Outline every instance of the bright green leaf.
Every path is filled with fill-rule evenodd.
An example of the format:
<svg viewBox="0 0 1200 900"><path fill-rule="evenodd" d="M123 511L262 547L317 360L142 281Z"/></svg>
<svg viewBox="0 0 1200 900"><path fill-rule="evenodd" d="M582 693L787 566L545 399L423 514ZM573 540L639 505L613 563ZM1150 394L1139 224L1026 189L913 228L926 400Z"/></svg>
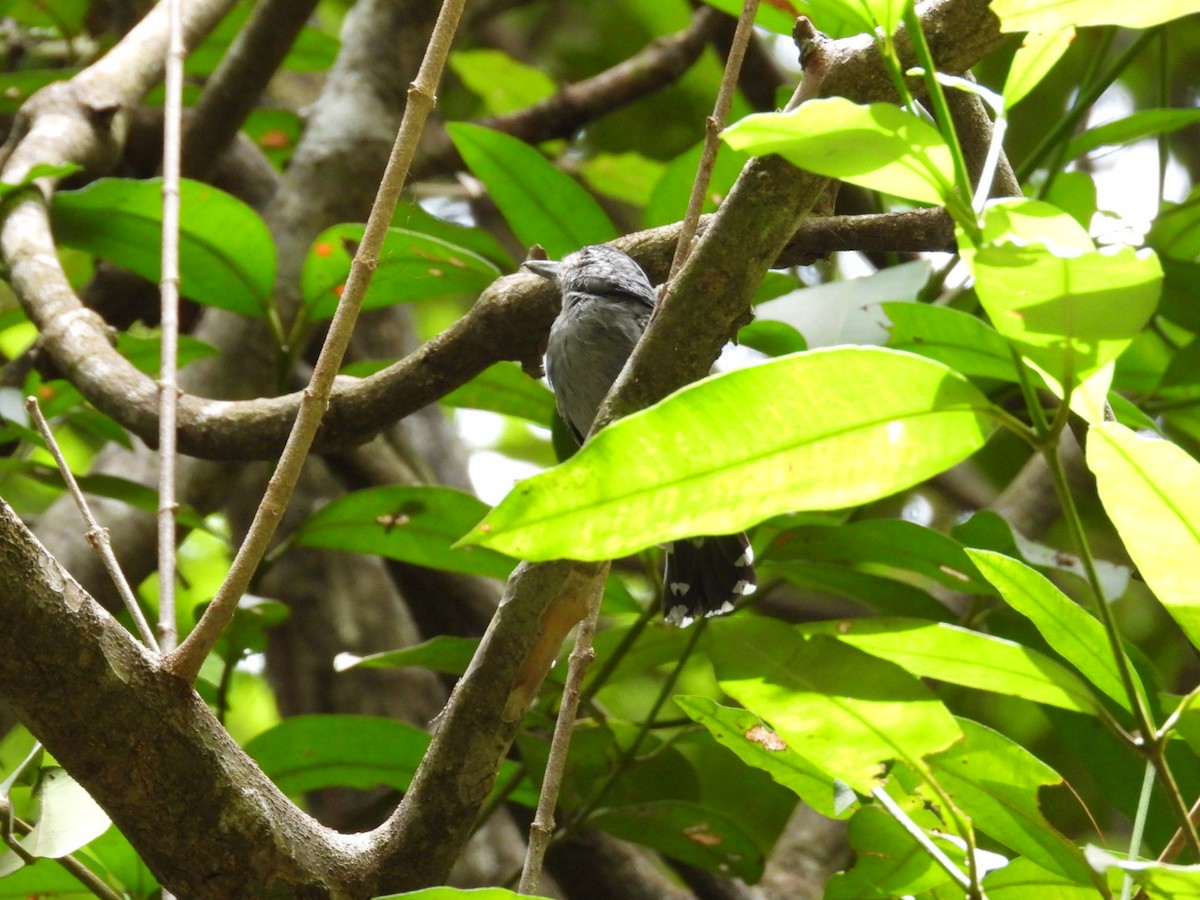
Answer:
<svg viewBox="0 0 1200 900"><path fill-rule="evenodd" d="M765 319L758 319L743 327L738 333L738 343L758 351L768 356L775 357L803 351L807 349L807 342L799 331L787 323Z"/></svg>
<svg viewBox="0 0 1200 900"><path fill-rule="evenodd" d="M918 303L897 302L883 304L883 310L893 325L887 346L934 359L967 376L1017 381L1016 367L1008 345L999 333L978 317L951 308Z"/></svg>
<svg viewBox="0 0 1200 900"><path fill-rule="evenodd" d="M805 637L782 622L745 617L720 621L709 627L708 650L723 690L772 726L786 744L827 776L843 781L859 793L868 794L880 782L887 760L902 759L916 771L925 771L921 756L944 749L961 737L961 731L941 702L919 681L899 667L824 636Z"/></svg>
<svg viewBox="0 0 1200 900"><path fill-rule="evenodd" d="M482 99L487 113L491 115L499 115L525 108L552 95L557 89L555 82L540 69L521 63L502 51L491 49L458 50L450 55L449 65L468 89Z"/></svg>
<svg viewBox="0 0 1200 900"><path fill-rule="evenodd" d="M884 577L856 568L805 561L790 562L768 557L757 564L761 582L766 577L781 577L807 593L847 598L881 615L901 617L917 617L933 621L942 621L953 617L951 611L925 591L899 578Z"/></svg>
<svg viewBox="0 0 1200 900"><path fill-rule="evenodd" d="M646 203L645 226L649 228L679 221L686 210L699 162L704 148L702 141L668 162L654 186ZM720 145L702 208L703 213L713 212L732 186L749 157L725 145Z"/></svg>
<svg viewBox="0 0 1200 900"><path fill-rule="evenodd" d="M547 428L552 426L555 409L554 396L545 384L529 376L515 363L505 361L493 365L468 382L443 397L441 402L449 406L477 409L500 413L525 419Z"/></svg>
<svg viewBox="0 0 1200 900"><path fill-rule="evenodd" d="M1011 109L1040 83L1068 49L1075 37L1075 28L1069 27L1048 32L1027 34L1014 56L1003 91L1007 108Z"/></svg>
<svg viewBox="0 0 1200 900"><path fill-rule="evenodd" d="M502 270L512 270L517 266L511 255L493 235L482 228L463 225L434 215L416 203L402 200L397 207L391 223L393 227L437 238L449 244L464 248L489 260Z"/></svg>
<svg viewBox="0 0 1200 900"><path fill-rule="evenodd" d="M465 540L528 559L608 559L672 538L732 531L786 510L845 508L895 493L949 468L981 447L991 431L988 400L962 376L933 361L885 349L861 347L814 351L711 377L603 430L569 461L519 484Z"/></svg>
<svg viewBox="0 0 1200 900"><path fill-rule="evenodd" d="M265 224L249 206L209 185L185 179L180 186L181 199L180 264L182 294L203 304L254 316L265 316L268 310L275 277L275 247ZM52 220L56 238L63 243L105 258L156 284L161 278L162 179L140 180L104 178L76 191L56 192L52 205Z"/></svg>
<svg viewBox="0 0 1200 900"><path fill-rule="evenodd" d="M953 194L953 168L949 149L936 127L891 104L858 105L841 97L808 101L792 112L754 114L726 129L721 136L730 147L756 155L777 154L803 169L918 202L941 204Z"/></svg>
<svg viewBox="0 0 1200 900"><path fill-rule="evenodd" d="M706 727L717 741L734 752L742 761L765 771L777 782L795 792L804 802L823 815L832 818L842 818L857 804L857 796L845 785L839 786L836 781L793 750L754 714L745 710L722 706L705 697L679 695L674 698L675 703L693 720Z"/></svg>
<svg viewBox="0 0 1200 900"><path fill-rule="evenodd" d="M1088 429L1087 464L1096 477L1100 499L1144 580L1195 646L1200 646L1200 582L1196 578L1195 561L1200 558L1200 464L1176 444L1159 439L1142 437L1118 423L1105 423Z"/></svg>
<svg viewBox="0 0 1200 900"><path fill-rule="evenodd" d="M402 302L458 295L475 296L501 274L493 263L471 251L432 236L392 227L388 229L364 303L364 308L378 308ZM301 291L310 315L316 319L332 316L345 284L364 226L357 224L341 224L327 229L314 242L305 259L301 279Z"/></svg>
<svg viewBox="0 0 1200 900"><path fill-rule="evenodd" d="M1104 25L1115 25L1131 28L1148 28L1196 12L1197 6L1195 0L1158 0L1146 3L1129 2L1129 0L993 0L990 11L1000 18L1002 31L1007 33L1024 31L1045 32L1072 26L1081 27Z"/></svg>
<svg viewBox="0 0 1200 900"><path fill-rule="evenodd" d="M932 678L982 690L1014 696L1077 712L1096 713L1098 705L1087 686L1080 678L1060 664L1037 651L1011 641L945 623L906 619L863 619L811 624L800 628L801 633L829 635L862 651L897 664L913 675Z"/></svg>
<svg viewBox="0 0 1200 900"><path fill-rule="evenodd" d="M967 553L982 573L1000 592L1010 607L1031 620L1049 646L1074 666L1098 689L1125 709L1130 709L1129 699L1124 689L1102 623L1069 598L1041 574L1016 559L992 551L968 549Z"/></svg>
<svg viewBox="0 0 1200 900"><path fill-rule="evenodd" d="M380 555L392 559L436 569L505 578L516 563L491 550L468 547L453 549L449 546L473 525L488 508L474 496L449 488L430 486L385 486L357 491L339 497L310 516L297 532L294 539L298 545Z"/></svg>
<svg viewBox="0 0 1200 900"><path fill-rule="evenodd" d="M976 293L997 330L1016 344L1021 352L1060 384L1075 384L1117 357L1152 316L1159 300L1163 272L1154 253L1123 247L1114 252L1088 252L1063 256L1044 246L1007 243L988 245L965 257L974 277Z"/></svg>
<svg viewBox="0 0 1200 900"><path fill-rule="evenodd" d="M965 739L945 751L931 756L927 760L938 782L952 797L957 808L968 815L978 827L1000 843L1053 873L1080 882L1095 881L1094 876L1078 848L1050 825L1041 812L1038 794L1040 787L1063 784L1062 777L1018 744L999 733L967 719L958 718Z"/></svg>
<svg viewBox="0 0 1200 900"><path fill-rule="evenodd" d="M594 198L579 184L548 161L534 148L511 136L476 125L458 122L447 125L447 130L473 174L485 184L491 197L520 241L526 245L541 244L551 258L559 258L584 245L610 242L617 237L616 229Z"/></svg>
<svg viewBox="0 0 1200 900"><path fill-rule="evenodd" d="M579 172L592 190L634 206L643 207L647 204L666 167L664 163L633 152L617 153L599 153L581 162Z"/></svg>
<svg viewBox="0 0 1200 900"><path fill-rule="evenodd" d="M1118 120L1091 128L1070 141L1063 159L1072 159L1103 146L1131 143L1144 138L1171 132L1194 124L1200 120L1200 109L1146 109L1140 110Z"/></svg>

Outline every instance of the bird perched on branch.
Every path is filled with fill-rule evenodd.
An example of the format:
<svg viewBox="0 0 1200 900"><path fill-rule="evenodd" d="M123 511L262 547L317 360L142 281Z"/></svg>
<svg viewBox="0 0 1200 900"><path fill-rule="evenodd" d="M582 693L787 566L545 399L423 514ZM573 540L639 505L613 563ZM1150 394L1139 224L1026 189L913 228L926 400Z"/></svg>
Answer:
<svg viewBox="0 0 1200 900"><path fill-rule="evenodd" d="M657 293L639 264L624 252L607 245L586 246L558 261L528 260L523 267L555 284L562 294L562 308L551 328L546 357L547 377L555 393L557 409L578 445L583 443L603 401L645 329L657 302ZM688 538L675 541L666 550L663 602L663 614L670 623L684 627L698 617L724 614L732 611L740 597L753 592L756 584L751 547L745 534Z"/></svg>

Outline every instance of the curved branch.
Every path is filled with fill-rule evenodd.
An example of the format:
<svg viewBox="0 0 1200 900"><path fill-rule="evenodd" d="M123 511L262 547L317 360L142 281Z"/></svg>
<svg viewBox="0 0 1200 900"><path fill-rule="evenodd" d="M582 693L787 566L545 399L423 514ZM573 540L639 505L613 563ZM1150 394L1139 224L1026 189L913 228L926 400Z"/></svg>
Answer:
<svg viewBox="0 0 1200 900"><path fill-rule="evenodd" d="M720 26L722 14L713 8L701 5L687 28L675 34L658 38L629 58L590 78L566 86L545 100L513 113L479 119L478 124L509 134L531 144L570 136L590 122L669 86L691 67ZM414 167L414 179L456 170L462 165L461 157L443 131L431 143L429 150Z"/></svg>

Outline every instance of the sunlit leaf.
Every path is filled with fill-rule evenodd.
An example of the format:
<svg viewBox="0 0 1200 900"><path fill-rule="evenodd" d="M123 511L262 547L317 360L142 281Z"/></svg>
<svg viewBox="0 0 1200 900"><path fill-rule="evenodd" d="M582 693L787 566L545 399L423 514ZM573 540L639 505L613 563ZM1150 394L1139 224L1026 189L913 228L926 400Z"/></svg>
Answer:
<svg viewBox="0 0 1200 900"><path fill-rule="evenodd" d="M1126 709L1130 708L1129 698L1124 689L1102 625L1098 620L1069 598L1037 571L1010 557L992 551L968 549L967 553L985 577L993 583L1010 606L1031 620L1049 646L1074 666L1099 690Z"/></svg>
<svg viewBox="0 0 1200 900"><path fill-rule="evenodd" d="M1078 712L1095 713L1098 705L1087 686L1078 676L1040 652L1011 641L944 623L905 619L862 619L801 625L800 632L806 634L826 634L874 656L891 661L912 674L1017 697Z"/></svg>
<svg viewBox="0 0 1200 900"><path fill-rule="evenodd" d="M1036 31L1044 32L1072 26L1081 27L1104 25L1115 25L1131 28L1149 28L1198 11L1195 0L1156 0L1152 2L1139 3L1126 0L993 0L990 9L1001 21L1001 30L1005 32Z"/></svg>
<svg viewBox="0 0 1200 900"><path fill-rule="evenodd" d="M770 725L787 745L827 776L841 780L865 795L879 783L887 760L902 759L918 772L925 769L920 757L946 748L962 735L948 711L922 683L899 667L823 635L806 637L783 623L766 619L734 618L710 625L707 647L723 690Z"/></svg>
<svg viewBox="0 0 1200 900"><path fill-rule="evenodd" d="M463 542L483 544L526 559L608 559L672 538L729 532L787 510L843 508L892 494L945 470L983 446L991 430L988 400L964 378L936 362L894 351L867 347L823 350L788 356L710 378L682 390L653 407L606 428L569 461L521 483Z"/></svg>
<svg viewBox="0 0 1200 900"><path fill-rule="evenodd" d="M935 127L896 106L883 103L859 105L840 97L808 101L792 112L754 114L739 121L722 132L722 138L731 147L755 155L778 154L800 168L907 199L936 204L944 202L953 192L953 168L949 149Z"/></svg>
<svg viewBox="0 0 1200 900"><path fill-rule="evenodd" d="M935 359L968 376L1016 381L1018 376L1009 346L996 330L977 317L951 308L918 303L883 303L883 310L893 325L887 346Z"/></svg>
<svg viewBox="0 0 1200 900"><path fill-rule="evenodd" d="M753 713L745 710L722 706L705 697L678 695L673 700L691 719L706 727L716 740L733 751L742 761L765 771L777 782L792 790L812 808L829 818L840 818L848 814L857 803L857 796L845 785L838 786L837 781L790 748L784 740Z"/></svg>
<svg viewBox="0 0 1200 900"><path fill-rule="evenodd" d="M84 789L65 770L58 767L44 767L34 792L40 806L38 819L32 831L21 840L21 846L35 857L58 858L74 852L105 832L111 824L109 818Z"/></svg>
<svg viewBox="0 0 1200 900"><path fill-rule="evenodd" d="M508 113L531 105L552 95L556 89L555 81L540 69L520 62L502 51L491 49L457 50L450 55L449 66L467 88L482 99L487 113L493 115Z"/></svg>
<svg viewBox="0 0 1200 900"><path fill-rule="evenodd" d="M1007 108L1011 109L1040 83L1068 49L1075 37L1075 28L1069 27L1048 32L1027 34L1014 56L1003 91Z"/></svg>
<svg viewBox="0 0 1200 900"><path fill-rule="evenodd" d="M1152 861L1135 861L1116 856L1098 847L1090 845L1084 849L1088 862L1099 871L1106 871L1112 867L1128 874L1136 884L1144 886L1148 894L1158 900L1192 900L1200 895L1200 865L1177 865Z"/></svg>
<svg viewBox="0 0 1200 900"><path fill-rule="evenodd" d="M180 184L181 217L179 256L182 294L200 303L254 316L266 315L275 279L275 247L265 224L249 206L207 184L185 179ZM161 276L162 179L143 180L103 178L79 190L55 193L51 215L57 240L111 261L156 284Z"/></svg>
<svg viewBox="0 0 1200 900"><path fill-rule="evenodd" d="M858 851L855 865L846 872L838 873L829 880L824 895L825 900L885 900L927 892L950 881L950 876L906 830L899 822L878 806L868 806L858 810L850 820L847 837L852 847Z"/></svg>
<svg viewBox="0 0 1200 900"><path fill-rule="evenodd" d="M1100 498L1144 580L1195 646L1200 646L1200 581L1196 577L1195 563L1200 557L1200 463L1175 444L1156 438L1145 438L1116 423L1104 423L1088 429L1087 463L1096 477Z"/></svg>
<svg viewBox="0 0 1200 900"><path fill-rule="evenodd" d="M605 243L617 237L616 229L594 198L574 180L553 165L534 148L511 136L473 124L459 122L447 125L447 130L473 174L485 184L491 197L520 241L526 245L541 244L551 258L559 258L584 245Z"/></svg>

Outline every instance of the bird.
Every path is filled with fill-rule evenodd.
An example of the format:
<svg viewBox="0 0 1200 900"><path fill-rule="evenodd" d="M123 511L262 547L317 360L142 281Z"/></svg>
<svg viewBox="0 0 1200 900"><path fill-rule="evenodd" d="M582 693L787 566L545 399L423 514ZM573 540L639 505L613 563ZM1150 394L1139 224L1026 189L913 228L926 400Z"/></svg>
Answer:
<svg viewBox="0 0 1200 900"><path fill-rule="evenodd" d="M525 269L555 284L561 295L561 309L551 327L546 354L546 375L555 396L557 410L578 446L583 444L604 400L646 328L659 296L641 266L629 255L611 245L587 245L557 261L531 259L522 264ZM674 541L666 547L662 611L667 622L684 628L698 618L731 613L740 599L756 590L753 550L745 533L731 535L690 537Z"/></svg>

